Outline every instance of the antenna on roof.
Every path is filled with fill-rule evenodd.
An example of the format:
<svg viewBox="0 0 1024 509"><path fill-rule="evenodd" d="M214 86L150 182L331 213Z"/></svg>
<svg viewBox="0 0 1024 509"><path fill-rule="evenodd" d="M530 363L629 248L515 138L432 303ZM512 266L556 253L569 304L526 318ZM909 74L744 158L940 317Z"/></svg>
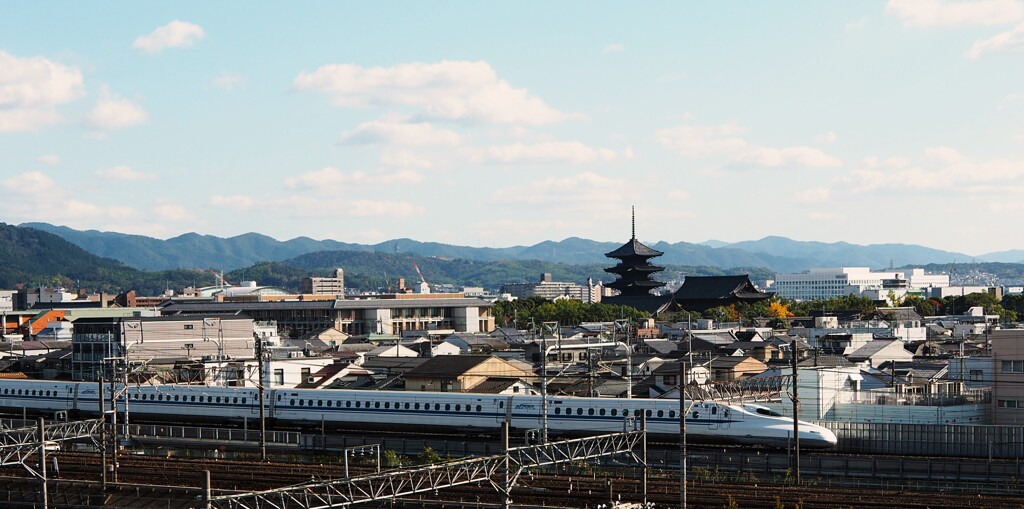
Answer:
<svg viewBox="0 0 1024 509"><path fill-rule="evenodd" d="M635 233L635 206L631 206L632 216L632 237L630 238L634 239L636 238Z"/></svg>

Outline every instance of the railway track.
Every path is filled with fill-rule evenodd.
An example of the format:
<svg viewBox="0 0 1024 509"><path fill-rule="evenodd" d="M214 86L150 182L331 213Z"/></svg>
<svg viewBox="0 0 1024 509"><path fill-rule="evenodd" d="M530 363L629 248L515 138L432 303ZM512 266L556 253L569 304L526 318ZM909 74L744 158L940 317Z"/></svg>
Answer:
<svg viewBox="0 0 1024 509"><path fill-rule="evenodd" d="M1022 505L1018 496L921 492L824 486L797 486L766 483L715 483L693 482L688 487L688 501L692 507L725 508L760 508L799 507L803 509L820 508L886 508L939 509L969 507L996 509L1008 508L1019 509ZM263 490L309 482L345 478L344 466L335 464L281 463L264 463L248 461L160 458L125 455L119 457L119 482L128 484L197 487L200 483L201 470L210 470L213 487L217 490L248 491ZM516 504L546 505L556 507L592 507L614 500L641 502L643 498L640 479L613 474L569 475L536 471L524 475L511 495ZM100 475L99 458L95 453L58 452L53 454L58 460L61 481L97 481ZM469 485L450 488L426 495L424 499L487 503L498 503L498 496L491 486L485 483L479 486ZM679 502L678 478L649 478L647 499L661 507L676 507ZM22 467L4 467L0 472L3 477L25 477ZM350 474L355 475L370 473L371 468L350 465Z"/></svg>

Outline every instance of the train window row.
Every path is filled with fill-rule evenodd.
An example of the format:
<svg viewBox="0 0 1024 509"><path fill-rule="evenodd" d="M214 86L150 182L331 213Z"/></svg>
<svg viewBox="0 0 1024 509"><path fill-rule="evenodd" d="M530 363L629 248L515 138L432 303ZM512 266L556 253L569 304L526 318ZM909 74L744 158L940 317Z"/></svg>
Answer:
<svg viewBox="0 0 1024 509"><path fill-rule="evenodd" d="M56 397L58 396L58 391L54 390L53 391L49 390L35 389L30 390L28 389L12 389L7 388L3 389L3 395L22 395L29 396Z"/></svg>
<svg viewBox="0 0 1024 509"><path fill-rule="evenodd" d="M599 409L590 408L586 409L582 408L574 408L569 407L564 409L564 415L572 415L575 410L575 415L583 415L585 410L589 416L597 415L602 416L608 415L615 417L619 415L619 410L614 408L609 410L603 408ZM665 410L659 410L655 412L651 410L646 410L647 417L651 417L656 414L659 417L665 417ZM642 409L634 409L632 413L633 417L640 417ZM622 417L627 417L631 414L629 409L623 409L621 413ZM554 411L555 415L562 415L563 411L561 407L556 407ZM669 418L675 418L676 413L673 409L668 412Z"/></svg>
<svg viewBox="0 0 1024 509"><path fill-rule="evenodd" d="M395 402L393 405L391 402L369 401L345 401L344 407L347 408L403 409L408 410L422 410L426 411L431 409L430 403L411 403L407 402L403 403ZM339 408L342 406L341 401L326 400L326 405L324 400L317 400L289 399L289 406L330 407L335 406ZM455 412L473 412L473 406L469 404L464 405L460 404L453 405L449 403L443 405L444 411L452 411L453 407ZM438 411L442 409L441 404L435 403L432 408ZM475 412L482 412L482 405L476 405Z"/></svg>
<svg viewBox="0 0 1024 509"><path fill-rule="evenodd" d="M198 396L194 395L189 396L187 395L172 395L156 394L136 394L132 395L132 399L136 401L176 401L206 403L220 403L247 404L247 397L234 397L208 396L202 395Z"/></svg>

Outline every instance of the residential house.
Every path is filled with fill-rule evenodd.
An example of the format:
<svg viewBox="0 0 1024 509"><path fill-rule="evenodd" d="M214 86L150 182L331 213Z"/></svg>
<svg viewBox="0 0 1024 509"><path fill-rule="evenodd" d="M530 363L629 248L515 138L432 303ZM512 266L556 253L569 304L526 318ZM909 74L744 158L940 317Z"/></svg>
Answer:
<svg viewBox="0 0 1024 509"><path fill-rule="evenodd" d="M521 378L529 381L534 378L533 372L523 370L496 356L466 355L444 356L431 358L404 374L407 390L443 392L471 392L472 388L490 378Z"/></svg>
<svg viewBox="0 0 1024 509"><path fill-rule="evenodd" d="M768 369L767 364L750 356L734 357L736 356L714 357L710 363L711 374L714 381L733 381L759 374Z"/></svg>
<svg viewBox="0 0 1024 509"><path fill-rule="evenodd" d="M905 349L903 341L896 339L875 339L845 356L852 362L866 362L871 366L876 367L885 362L900 361L909 361L913 360L913 354Z"/></svg>

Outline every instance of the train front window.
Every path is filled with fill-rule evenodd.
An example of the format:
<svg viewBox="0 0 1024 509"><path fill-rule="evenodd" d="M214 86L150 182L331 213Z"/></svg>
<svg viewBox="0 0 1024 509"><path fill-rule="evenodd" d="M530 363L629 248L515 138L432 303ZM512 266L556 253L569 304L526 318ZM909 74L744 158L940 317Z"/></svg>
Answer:
<svg viewBox="0 0 1024 509"><path fill-rule="evenodd" d="M754 410L757 414L770 416L777 417L785 417L782 413L766 408L759 407Z"/></svg>

